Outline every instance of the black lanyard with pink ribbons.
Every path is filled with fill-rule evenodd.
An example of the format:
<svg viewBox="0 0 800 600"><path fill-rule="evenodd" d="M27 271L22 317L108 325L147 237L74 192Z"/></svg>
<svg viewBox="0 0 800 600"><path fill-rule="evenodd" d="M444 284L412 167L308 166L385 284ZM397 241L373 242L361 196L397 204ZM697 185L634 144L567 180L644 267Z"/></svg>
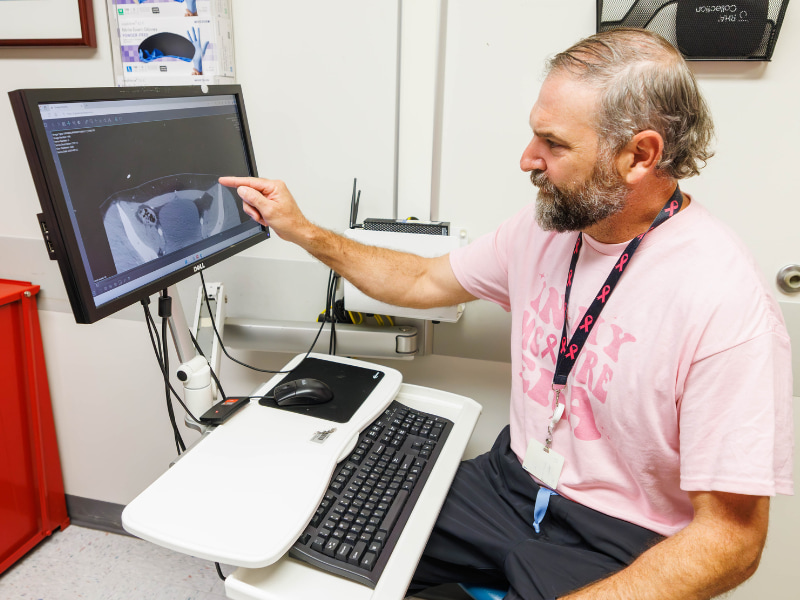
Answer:
<svg viewBox="0 0 800 600"><path fill-rule="evenodd" d="M568 341L567 309L578 258L583 242L583 233L579 234L573 253L567 280L564 304L564 322L562 330L561 345L553 381L553 389L561 389L566 385L567 379L592 329L635 252L645 235L663 223L681 209L683 198L680 190L677 186L674 192L656 217L648 230L632 239L628 244L609 274L599 292L583 316L572 338Z"/></svg>

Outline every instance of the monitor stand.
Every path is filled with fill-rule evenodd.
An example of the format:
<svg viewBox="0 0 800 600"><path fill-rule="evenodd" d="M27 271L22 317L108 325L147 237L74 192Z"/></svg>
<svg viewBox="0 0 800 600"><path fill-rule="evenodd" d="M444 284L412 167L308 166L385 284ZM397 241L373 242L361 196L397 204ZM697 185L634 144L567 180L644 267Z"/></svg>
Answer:
<svg viewBox="0 0 800 600"><path fill-rule="evenodd" d="M171 313L168 323L178 358L181 363L177 370L177 377L183 383L184 391L184 401L191 414L198 418L206 412L213 404L214 396L212 384L211 371L208 360L196 351L190 335L190 328L183 307L177 287L173 285L167 289L167 295L172 298L171 307ZM185 425L202 433L206 428L188 414L185 418Z"/></svg>

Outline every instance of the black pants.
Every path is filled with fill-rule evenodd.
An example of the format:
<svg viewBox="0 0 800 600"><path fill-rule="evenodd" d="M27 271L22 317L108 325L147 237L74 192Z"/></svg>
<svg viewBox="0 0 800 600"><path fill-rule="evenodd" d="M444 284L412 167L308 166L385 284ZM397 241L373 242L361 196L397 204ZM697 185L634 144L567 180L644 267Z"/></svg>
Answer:
<svg viewBox="0 0 800 600"><path fill-rule="evenodd" d="M490 452L461 464L408 591L409 595L435 585L447 583L461 583L510 588L507 600L551 600L605 577L627 566L641 553L662 539L661 535L633 524L603 514L559 496L552 496L538 534L533 528L535 500L539 487L522 467L510 447L509 428L505 427Z"/></svg>

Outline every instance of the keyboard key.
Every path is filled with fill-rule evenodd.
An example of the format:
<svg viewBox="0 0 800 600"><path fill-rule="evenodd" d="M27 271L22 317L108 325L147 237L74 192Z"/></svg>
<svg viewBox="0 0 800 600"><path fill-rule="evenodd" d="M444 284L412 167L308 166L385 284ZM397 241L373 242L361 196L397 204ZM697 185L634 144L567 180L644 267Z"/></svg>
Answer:
<svg viewBox="0 0 800 600"><path fill-rule="evenodd" d="M347 561L348 557L350 553L353 548L352 546L346 543L342 543L338 548L335 556L337 560L343 561Z"/></svg>
<svg viewBox="0 0 800 600"><path fill-rule="evenodd" d="M313 518L312 517L311 525L317 528L322 521L325 515L325 509L319 508L316 512Z"/></svg>
<svg viewBox="0 0 800 600"><path fill-rule="evenodd" d="M333 557L339 544L339 539L331 538L326 544L324 550L323 548L323 553L328 556Z"/></svg>
<svg viewBox="0 0 800 600"><path fill-rule="evenodd" d="M407 490L401 490L396 496L386 516L380 526L380 530L388 532L392 530L395 522L399 516L404 505L410 494Z"/></svg>
<svg viewBox="0 0 800 600"><path fill-rule="evenodd" d="M365 550L367 546L366 542L361 541L356 543L353 549L348 556L347 561L350 565L358 566Z"/></svg>
<svg viewBox="0 0 800 600"><path fill-rule="evenodd" d="M317 537L312 544L312 549L318 552L322 552L324 548L326 543L325 539L321 537Z"/></svg>
<svg viewBox="0 0 800 600"><path fill-rule="evenodd" d="M374 552L366 552L363 557L360 564L361 568L368 570L372 570L374 566L377 556Z"/></svg>

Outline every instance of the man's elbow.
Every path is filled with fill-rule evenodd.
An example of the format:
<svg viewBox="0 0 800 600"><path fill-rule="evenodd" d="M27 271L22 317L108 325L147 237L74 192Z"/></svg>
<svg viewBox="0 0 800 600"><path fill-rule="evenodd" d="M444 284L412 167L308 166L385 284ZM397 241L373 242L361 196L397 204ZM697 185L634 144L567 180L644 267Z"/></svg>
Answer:
<svg viewBox="0 0 800 600"><path fill-rule="evenodd" d="M741 577L740 584L745 581L755 574L760 564L766 539L766 530L763 535L746 543L739 554L740 558L740 569Z"/></svg>
<svg viewBox="0 0 800 600"><path fill-rule="evenodd" d="M741 559L738 572L739 577L735 585L739 585L754 575L758 568L760 563L763 549L763 547L756 549L749 549L741 554Z"/></svg>
<svg viewBox="0 0 800 600"><path fill-rule="evenodd" d="M737 538L731 545L731 557L733 565L732 573L734 581L734 586L741 584L755 574L760 564L766 542L767 535L768 517L764 516L759 523L751 527L739 530Z"/></svg>
<svg viewBox="0 0 800 600"><path fill-rule="evenodd" d="M711 552L713 568L719 586L716 592L721 593L737 586L752 576L758 569L766 542L769 520L769 497L759 497L716 492L692 494L696 513L696 524L708 531L707 547Z"/></svg>

